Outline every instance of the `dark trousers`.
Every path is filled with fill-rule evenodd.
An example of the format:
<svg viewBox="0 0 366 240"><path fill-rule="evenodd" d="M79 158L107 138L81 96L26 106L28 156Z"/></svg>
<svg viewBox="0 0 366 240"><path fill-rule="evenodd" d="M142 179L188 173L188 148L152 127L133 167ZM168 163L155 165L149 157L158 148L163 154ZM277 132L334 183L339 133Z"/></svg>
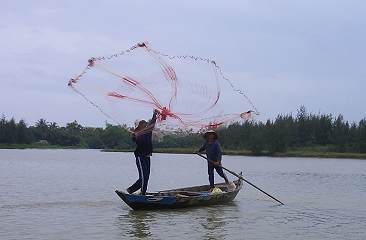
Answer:
<svg viewBox="0 0 366 240"><path fill-rule="evenodd" d="M214 168L219 175L220 176L225 179L225 182L227 178L221 166L216 166L210 163L208 163L208 171L210 187L213 188L214 188Z"/></svg>
<svg viewBox="0 0 366 240"><path fill-rule="evenodd" d="M139 179L132 185L129 187L130 193L132 193L140 189L141 189L141 194L144 195L146 194L147 188L150 172L150 163L151 165L150 157L136 157L136 163L139 175Z"/></svg>

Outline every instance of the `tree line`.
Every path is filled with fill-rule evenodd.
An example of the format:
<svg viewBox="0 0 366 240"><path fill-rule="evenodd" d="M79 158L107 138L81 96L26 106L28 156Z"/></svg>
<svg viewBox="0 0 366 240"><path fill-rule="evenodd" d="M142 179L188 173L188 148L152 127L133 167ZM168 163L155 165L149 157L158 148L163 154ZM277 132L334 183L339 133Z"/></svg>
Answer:
<svg viewBox="0 0 366 240"><path fill-rule="evenodd" d="M220 136L219 140L224 150L232 150L249 151L254 155L261 155L264 151L273 154L299 150L308 148L313 149L319 147L333 152L350 153L366 153L366 122L365 118L356 123L350 123L344 120L342 115L334 117L330 114L309 114L303 105L297 111L296 116L289 115L278 115L276 119L263 122L254 121L236 122L216 130ZM49 144L64 147L74 147L98 149L118 149L129 150L134 149L135 145L131 140L131 134L120 126L106 123L106 127L83 127L76 120L61 127L55 122L48 123L43 117L37 121L34 126L28 126L23 118L17 123L14 118L7 120L3 114L0 120L0 144L33 144L45 139ZM197 148L203 143L202 134L189 133L177 135L167 135L153 141L154 148Z"/></svg>

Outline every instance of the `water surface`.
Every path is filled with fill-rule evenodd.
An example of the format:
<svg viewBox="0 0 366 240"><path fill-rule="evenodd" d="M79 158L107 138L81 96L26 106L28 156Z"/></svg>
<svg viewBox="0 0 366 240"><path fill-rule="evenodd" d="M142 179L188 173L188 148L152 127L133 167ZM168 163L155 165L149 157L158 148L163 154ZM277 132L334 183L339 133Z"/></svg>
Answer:
<svg viewBox="0 0 366 240"><path fill-rule="evenodd" d="M1 224L0 239L275 239L366 239L366 161L346 159L282 158L260 157L224 156L223 165L230 170L237 172L243 171L244 178L286 204L281 206L275 201L246 183L233 203L225 205L176 210L154 211L133 211L114 194L115 189L123 190L137 179L137 171L132 153L107 153L96 150L53 150L27 149L25 150L0 150L0 218ZM152 168L148 190L153 191L204 184L208 183L205 159L192 155L154 154L152 158ZM216 182L222 181L219 176L215 175ZM230 180L234 180L235 176L228 174Z"/></svg>

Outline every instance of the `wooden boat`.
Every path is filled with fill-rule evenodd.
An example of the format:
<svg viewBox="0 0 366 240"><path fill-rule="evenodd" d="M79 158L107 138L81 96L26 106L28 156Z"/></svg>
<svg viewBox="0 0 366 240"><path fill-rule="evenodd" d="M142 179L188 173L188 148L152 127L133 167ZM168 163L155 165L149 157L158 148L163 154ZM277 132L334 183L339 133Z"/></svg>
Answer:
<svg viewBox="0 0 366 240"><path fill-rule="evenodd" d="M228 203L233 201L242 187L243 183L240 178L232 183L236 184L231 188L225 183L215 184L215 190L209 193L210 186L208 185L197 186L161 191L150 193L143 195L129 194L125 192L117 190L115 192L124 202L134 210L144 210L167 209L187 208L190 207L203 206Z"/></svg>

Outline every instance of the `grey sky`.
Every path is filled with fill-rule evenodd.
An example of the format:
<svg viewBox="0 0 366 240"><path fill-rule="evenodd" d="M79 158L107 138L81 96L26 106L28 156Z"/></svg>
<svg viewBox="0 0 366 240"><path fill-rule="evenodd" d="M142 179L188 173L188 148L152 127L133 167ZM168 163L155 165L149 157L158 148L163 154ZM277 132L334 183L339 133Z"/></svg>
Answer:
<svg viewBox="0 0 366 240"><path fill-rule="evenodd" d="M357 122L366 117L366 97L364 93L366 84L366 1L309 0L303 1L278 0L274 1L247 0L235 1L107 1L49 1L34 1L0 1L0 114L4 114L8 120L13 116L17 122L22 118L31 126L42 117L49 122L56 122L61 126L76 120L84 126L103 126L108 119L82 98L67 87L69 79L81 73L90 57L110 55L126 49L139 42L148 41L156 50L173 55L193 55L215 60L223 71L224 75L245 92L261 114L256 119L260 121L273 120L280 114L295 114L303 104L309 113L343 115L345 120ZM146 118L145 114L135 118Z"/></svg>

